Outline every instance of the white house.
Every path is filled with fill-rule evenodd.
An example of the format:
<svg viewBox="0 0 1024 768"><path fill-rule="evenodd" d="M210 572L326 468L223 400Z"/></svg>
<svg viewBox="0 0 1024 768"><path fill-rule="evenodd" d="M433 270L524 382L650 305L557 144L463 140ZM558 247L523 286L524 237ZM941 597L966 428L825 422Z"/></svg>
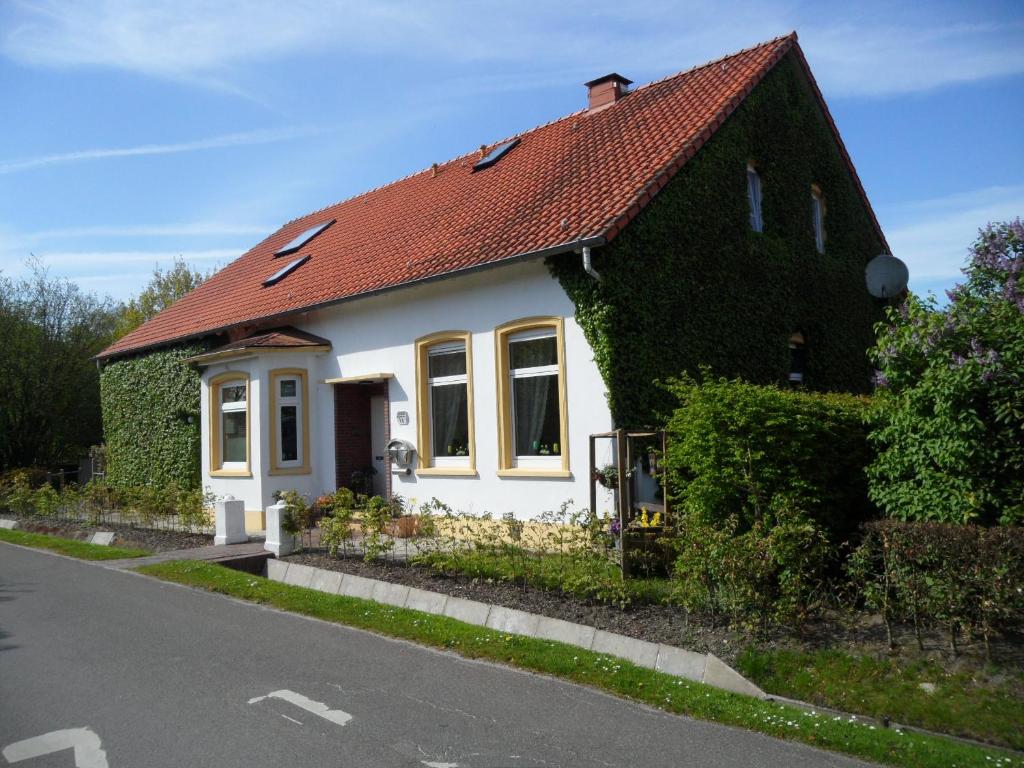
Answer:
<svg viewBox="0 0 1024 768"><path fill-rule="evenodd" d="M730 201L728 211L700 210L718 233L731 227L733 270L750 271L734 257L740 251L763 269L768 246L804 260L784 267L799 275L818 268L824 279L814 287L828 302L782 304L792 328L760 316L751 332L764 349L734 346L730 356L763 356L770 375L791 355L790 381L804 382L804 360L826 388L867 386L860 364L847 364L865 349L877 311L863 291L863 267L885 241L793 33L637 89L617 73L589 82L586 109L291 221L190 293L99 355L106 364L190 341L208 350L188 361L201 370L202 483L216 493L243 499L253 528L276 490L295 488L310 497L367 481L374 493L426 500L434 496L460 510L532 517L569 499L588 505L591 471L588 436L626 425L613 423L612 408L632 393L615 386L609 406L607 370L625 370L640 344L649 363L662 347L674 362L688 336L656 323L623 341L587 325L590 342L577 321L603 309L627 318L632 308L655 300L675 309L697 258L716 266L721 253L712 235L682 250L673 234L640 246L630 236L656 213L659 232L693 211L678 180L672 194L658 195L699 151L720 171L713 192L691 200ZM776 86L743 125L773 124L788 154L744 127L751 144L735 156L705 147L756 87L777 68ZM578 307L552 269L572 263L575 297L602 292L601 271L621 288L656 260L670 277L633 295L608 290L606 303ZM710 302L693 324L701 345L717 330L721 303ZM788 164L772 159L799 153L817 141L815 162ZM632 388L651 386L655 377L620 376ZM795 102L804 106L799 127L786 122ZM716 274L714 288L727 303L728 280ZM851 222L841 231L827 232L830 220Z"/></svg>

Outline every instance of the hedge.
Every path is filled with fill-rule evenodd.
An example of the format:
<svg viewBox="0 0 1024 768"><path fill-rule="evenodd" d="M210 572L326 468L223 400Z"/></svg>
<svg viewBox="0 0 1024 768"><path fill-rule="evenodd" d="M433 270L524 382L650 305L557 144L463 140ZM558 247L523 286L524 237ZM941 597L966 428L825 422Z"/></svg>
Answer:
<svg viewBox="0 0 1024 768"><path fill-rule="evenodd" d="M101 398L105 439L107 446L107 483L117 487L162 485L172 481L185 488L198 488L201 482L200 467L200 378L198 372L183 360L205 350L202 346L190 345L152 352L142 356L115 361L104 368L101 375Z"/></svg>

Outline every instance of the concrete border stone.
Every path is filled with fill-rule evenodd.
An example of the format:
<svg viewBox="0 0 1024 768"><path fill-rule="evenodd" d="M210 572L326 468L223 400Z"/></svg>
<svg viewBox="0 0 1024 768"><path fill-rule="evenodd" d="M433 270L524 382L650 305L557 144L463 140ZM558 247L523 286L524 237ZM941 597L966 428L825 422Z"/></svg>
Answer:
<svg viewBox="0 0 1024 768"><path fill-rule="evenodd" d="M643 667L654 668L656 663L658 652L658 645L653 643L632 638L598 629L595 633L591 649L593 651L623 658Z"/></svg>
<svg viewBox="0 0 1024 768"><path fill-rule="evenodd" d="M333 594L337 594L342 586L343 574L339 572L325 569L315 568L313 576L310 583L310 588L316 590L326 593Z"/></svg>
<svg viewBox="0 0 1024 768"><path fill-rule="evenodd" d="M372 596L376 580L350 574L346 574L342 582L339 594L350 597L372 600Z"/></svg>
<svg viewBox="0 0 1024 768"><path fill-rule="evenodd" d="M443 616L474 625L485 626L496 631L559 642L630 661L636 665L744 695L767 698L763 691L712 654L702 654L663 644L657 644L558 619L374 579L270 559L267 563L267 578L288 584Z"/></svg>
<svg viewBox="0 0 1024 768"><path fill-rule="evenodd" d="M103 531L98 531L93 533L90 539L90 543L102 546L112 546L115 536L115 532Z"/></svg>
<svg viewBox="0 0 1024 768"><path fill-rule="evenodd" d="M10 519L0 519L0 529L15 529L17 526L17 521Z"/></svg>
<svg viewBox="0 0 1024 768"><path fill-rule="evenodd" d="M485 626L491 607L484 603L457 597L449 596L445 604L443 615L470 624Z"/></svg>
<svg viewBox="0 0 1024 768"><path fill-rule="evenodd" d="M448 596L443 594L411 587L408 594L404 607L409 609L416 610L432 614L443 615Z"/></svg>
<svg viewBox="0 0 1024 768"><path fill-rule="evenodd" d="M491 606L486 621L486 627L505 633L525 635L531 637L536 637L540 619L539 615L501 606Z"/></svg>

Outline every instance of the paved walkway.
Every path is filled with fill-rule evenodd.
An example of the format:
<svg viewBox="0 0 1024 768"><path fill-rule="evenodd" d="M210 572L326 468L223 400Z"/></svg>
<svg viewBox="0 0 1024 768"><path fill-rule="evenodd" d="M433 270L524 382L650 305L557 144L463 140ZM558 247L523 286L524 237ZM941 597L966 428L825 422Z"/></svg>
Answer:
<svg viewBox="0 0 1024 768"><path fill-rule="evenodd" d="M240 544L213 546L176 550L158 553L150 556L107 561L102 563L105 567L115 569L125 569L175 560L186 560L219 561L262 554L268 554L264 548L264 542L260 540Z"/></svg>

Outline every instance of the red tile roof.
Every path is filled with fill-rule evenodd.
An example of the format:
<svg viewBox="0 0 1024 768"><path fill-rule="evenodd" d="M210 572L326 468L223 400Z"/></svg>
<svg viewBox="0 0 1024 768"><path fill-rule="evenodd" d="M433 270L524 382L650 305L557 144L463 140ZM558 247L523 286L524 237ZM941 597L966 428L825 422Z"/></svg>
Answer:
<svg viewBox="0 0 1024 768"><path fill-rule="evenodd" d="M107 348L100 359L243 325L265 323L304 310L525 255L611 241L703 144L786 52L794 51L813 86L813 80L793 33L639 88L612 105L592 112L581 111L519 135L520 143L492 167L473 173L472 165L481 157L477 151L291 221L167 309ZM332 218L337 222L294 254L274 259L274 252L307 229ZM310 260L275 285L265 287L262 282L292 259L309 254ZM856 174L843 149L854 180Z"/></svg>
<svg viewBox="0 0 1024 768"><path fill-rule="evenodd" d="M330 340L289 326L279 328L269 329L223 345L206 353L208 355L251 349L288 349L310 347L332 347Z"/></svg>

